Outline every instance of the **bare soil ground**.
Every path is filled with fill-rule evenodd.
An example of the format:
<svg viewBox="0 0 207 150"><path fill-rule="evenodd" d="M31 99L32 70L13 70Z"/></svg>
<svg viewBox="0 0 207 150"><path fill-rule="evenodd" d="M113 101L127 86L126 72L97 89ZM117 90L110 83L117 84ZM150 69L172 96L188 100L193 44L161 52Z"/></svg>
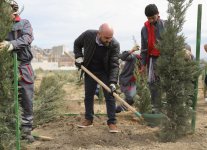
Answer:
<svg viewBox="0 0 207 150"><path fill-rule="evenodd" d="M199 96L197 108L197 112L196 129L195 133L182 138L173 143L169 142L165 143L160 142L157 136L156 136L159 131L158 127L153 128L140 124L136 117L132 113L128 112L123 112L117 116L118 123L118 127L121 132L114 134L108 133L108 128L106 124L107 116L99 116L95 117L94 122L94 126L90 128L81 129L76 126L83 120L84 116L84 105L83 100L84 96L83 91L83 86L78 86L74 83L67 83L64 87L67 93L66 97L64 99L64 107L60 110L64 113L80 114L81 115L62 116L52 122L39 127L32 132L41 135L52 137L54 138L54 140L48 141L37 141L30 145L29 144L28 150L87 150L85 149L94 150L173 150L177 149L184 150L207 150L207 118L207 103L204 101L202 89L201 90L202 85L200 83L199 92ZM105 107L104 103L100 104L96 99L94 108L96 113L105 113Z"/></svg>

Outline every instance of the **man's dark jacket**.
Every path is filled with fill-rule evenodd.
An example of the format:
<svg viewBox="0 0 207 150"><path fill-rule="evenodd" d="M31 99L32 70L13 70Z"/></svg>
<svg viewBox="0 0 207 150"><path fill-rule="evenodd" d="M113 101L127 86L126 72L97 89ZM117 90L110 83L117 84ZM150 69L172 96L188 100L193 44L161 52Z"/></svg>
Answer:
<svg viewBox="0 0 207 150"><path fill-rule="evenodd" d="M148 51L148 32L146 26L143 26L142 30L141 31L141 53L142 61L142 65L146 65L148 62L147 63ZM155 32L156 44L161 40L161 34L163 31L165 27L165 21L161 19L160 19L154 24L155 28Z"/></svg>
<svg viewBox="0 0 207 150"><path fill-rule="evenodd" d="M14 47L14 51L18 52L17 53L17 58L21 63L30 63L33 57L32 53L31 52L31 44L34 39L33 34L33 30L29 21L25 19L21 19L18 17L19 20L14 23L11 33L10 31L6 40L10 41Z"/></svg>
<svg viewBox="0 0 207 150"><path fill-rule="evenodd" d="M88 30L83 33L75 40L74 45L74 50L75 58L84 57L84 61L83 65L87 68L93 56L95 50L97 46L98 46L96 42L96 38L98 31L96 30ZM117 42L115 38L114 37L107 48L108 49L104 59L104 66L105 70L109 76L109 82L117 83L118 79L119 69L119 58L120 46L118 40Z"/></svg>

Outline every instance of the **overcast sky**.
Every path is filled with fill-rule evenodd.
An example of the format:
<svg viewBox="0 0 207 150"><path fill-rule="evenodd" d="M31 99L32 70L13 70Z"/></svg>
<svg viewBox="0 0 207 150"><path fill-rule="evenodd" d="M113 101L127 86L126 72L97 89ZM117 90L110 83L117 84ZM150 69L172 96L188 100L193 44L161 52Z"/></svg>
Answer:
<svg viewBox="0 0 207 150"><path fill-rule="evenodd" d="M145 6L151 3L155 3L159 9L160 15L163 20L167 18L167 0L16 0L19 4L21 8L24 4L24 10L20 17L30 20L33 27L35 39L32 45L36 45L42 48L50 48L56 45L61 45L63 44L67 46L69 50L73 50L73 43L76 38L83 32L88 29L98 29L100 25L105 22L110 23L113 27L115 31L114 37L119 41L121 46L121 50L130 49L134 43L131 37L134 35L136 39L138 44L141 45L140 40L141 29L143 25L146 20L144 13ZM203 12L202 14L201 49L201 58L207 57L207 53L204 53L203 47L204 43L207 43L207 19L206 15L207 9L207 0L193 0L193 4L188 10L186 16L186 20L183 31L186 37L186 42L190 44L195 55L196 41L197 15L198 4L202 4L202 8Z"/></svg>

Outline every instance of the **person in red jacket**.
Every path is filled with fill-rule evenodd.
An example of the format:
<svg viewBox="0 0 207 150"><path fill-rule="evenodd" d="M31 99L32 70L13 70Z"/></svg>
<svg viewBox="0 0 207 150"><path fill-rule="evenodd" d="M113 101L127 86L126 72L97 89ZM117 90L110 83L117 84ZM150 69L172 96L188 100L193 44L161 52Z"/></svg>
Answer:
<svg viewBox="0 0 207 150"><path fill-rule="evenodd" d="M160 51L154 46L161 40L161 33L164 29L164 20L160 19L159 12L157 6L154 4L150 4L146 6L145 10L145 14L147 18L147 21L145 22L143 27L141 31L141 55L142 59L141 64L141 71L139 72L143 73L147 71L149 88L150 88L151 95L152 113L158 113L160 108L160 92L158 86L160 81L159 76L155 73L156 67L156 63L157 59L160 55Z"/></svg>

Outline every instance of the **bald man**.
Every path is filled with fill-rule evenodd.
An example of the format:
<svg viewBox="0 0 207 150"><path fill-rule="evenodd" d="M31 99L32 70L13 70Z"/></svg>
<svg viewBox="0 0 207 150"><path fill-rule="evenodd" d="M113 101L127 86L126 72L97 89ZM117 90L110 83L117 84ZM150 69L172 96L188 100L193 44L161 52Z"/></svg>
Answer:
<svg viewBox="0 0 207 150"><path fill-rule="evenodd" d="M116 89L116 85L118 80L119 66L119 57L120 47L119 43L113 36L114 32L112 27L109 24L105 23L99 27L99 30L88 30L84 32L76 39L74 43L75 65L80 69L82 64L83 65L103 82L111 88L111 94L104 90L104 94L106 102L107 113L108 117L107 124L109 128L109 132L114 133L118 132L116 124L115 109L115 102L114 98L112 94ZM93 126L94 106L94 96L97 85L97 82L88 75L86 73L85 76L84 81L85 85L85 100L84 98L85 106L85 119L78 127L82 128L89 127Z"/></svg>

